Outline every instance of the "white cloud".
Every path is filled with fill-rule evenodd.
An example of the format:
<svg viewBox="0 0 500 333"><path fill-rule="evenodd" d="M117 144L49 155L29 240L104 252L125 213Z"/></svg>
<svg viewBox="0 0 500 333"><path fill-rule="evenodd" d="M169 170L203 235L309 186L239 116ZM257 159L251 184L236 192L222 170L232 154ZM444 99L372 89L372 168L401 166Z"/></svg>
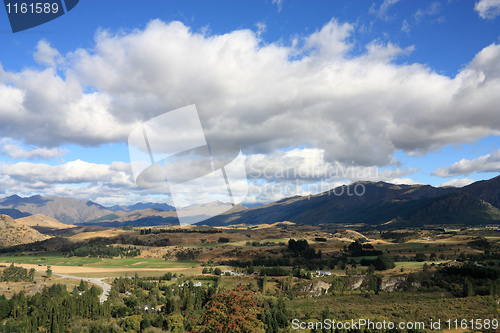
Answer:
<svg viewBox="0 0 500 333"><path fill-rule="evenodd" d="M440 187L444 187L448 186L457 187L463 187L471 184L475 182L475 180L473 179L464 178L460 179L453 179L449 181L443 183L437 186Z"/></svg>
<svg viewBox="0 0 500 333"><path fill-rule="evenodd" d="M114 186L132 186L130 171L125 162L115 162L110 165L91 163L80 160L76 160L61 164L53 165L42 163L21 162L15 163L0 163L0 169L1 173L8 176L13 179L25 182L25 184L36 183L42 183L46 185L55 184L103 183L107 183Z"/></svg>
<svg viewBox="0 0 500 333"><path fill-rule="evenodd" d="M382 181L397 184L417 184L413 179L404 177L417 171L415 168L405 169L392 169L380 170L376 167L367 167L330 163L324 159L325 153L322 149L294 149L287 151L278 151L266 154L255 154L247 157L246 164L248 178L250 182L250 199L255 198L256 201L265 202L275 201L287 197L298 195L314 195L331 189L335 187L359 181L371 181L375 182Z"/></svg>
<svg viewBox="0 0 500 333"><path fill-rule="evenodd" d="M262 34L262 33L266 32L267 27L265 23L263 22L257 22L255 25L257 29L257 33L256 34L259 38Z"/></svg>
<svg viewBox="0 0 500 333"><path fill-rule="evenodd" d="M278 12L281 12L283 5L283 0L272 0L272 4L276 5L278 9Z"/></svg>
<svg viewBox="0 0 500 333"><path fill-rule="evenodd" d="M415 19L418 21L422 19L423 17L428 16L432 16L436 15L440 13L442 9L441 4L438 2L434 2L430 4L424 9L419 9L414 15Z"/></svg>
<svg viewBox="0 0 500 333"><path fill-rule="evenodd" d="M474 10L478 12L479 16L484 19L493 19L500 15L500 0L480 0L474 5Z"/></svg>
<svg viewBox="0 0 500 333"><path fill-rule="evenodd" d="M451 177L461 175L468 175L475 172L500 172L500 149L493 153L482 156L471 160L463 159L455 163L450 166L442 167L435 170L432 174L436 176L443 177Z"/></svg>
<svg viewBox="0 0 500 333"><path fill-rule="evenodd" d="M61 55L57 49L51 47L50 42L49 44L46 40L42 40L37 43L36 50L34 54L34 59L38 64L47 66L48 67L55 67L63 61L63 59Z"/></svg>
<svg viewBox="0 0 500 333"><path fill-rule="evenodd" d="M0 155L6 155L13 159L48 159L62 156L66 154L68 150L57 148L45 148L35 147L27 150L22 147L20 143L5 138L0 141Z"/></svg>
<svg viewBox="0 0 500 333"><path fill-rule="evenodd" d="M76 160L56 165L41 163L22 162L14 163L0 163L0 190L8 195L13 194L28 196L35 194L47 196L61 196L84 200L91 200L103 204L131 204L141 201L146 202L151 201L151 195L156 195L156 193L138 188L133 181L129 164L121 162L114 162L109 165L85 162L80 160ZM162 201L169 201L163 196Z"/></svg>
<svg viewBox="0 0 500 333"><path fill-rule="evenodd" d="M406 19L405 20L404 19L401 27L401 31L406 32L404 33L409 34L411 30L411 29L410 25Z"/></svg>
<svg viewBox="0 0 500 333"><path fill-rule="evenodd" d="M11 194L28 195L39 194L47 196L62 196L94 201L104 205L123 204L132 204L137 202L160 201L173 204L168 187L173 183L161 183L164 185L147 188L140 188L135 184L129 163L114 162L109 165L75 160L55 165L28 162L0 163L0 192ZM380 171L375 167L363 167L350 165L332 164L324 160L324 151L317 149L295 149L284 152L279 150L269 154L256 154L246 157L246 165L249 181L247 186L246 179L233 179L231 184L233 193L244 191L249 187L248 202L271 202L288 196L317 194L338 186L361 180L384 181L399 184L412 184L416 182L405 176L415 173L417 169L389 169ZM177 189L181 204L207 202L215 201L214 193L224 193L225 185L215 181L204 181L202 191L197 184L182 183ZM194 171L180 163L176 170L180 173ZM184 201L182 197L190 199Z"/></svg>
<svg viewBox="0 0 500 333"><path fill-rule="evenodd" d="M384 2L377 8L376 9L375 3L371 5L369 12L374 15L381 19L385 20L389 20L391 18L388 14L388 12L389 8L401 0L384 0Z"/></svg>
<svg viewBox="0 0 500 333"><path fill-rule="evenodd" d="M63 56L63 74L50 67L58 56L48 42L39 44L38 60L49 67L40 70L26 69L20 72L6 72L0 69L0 134L31 145L52 148L68 143L86 146L114 142L125 142L130 131L141 122L168 111L191 104L196 104L208 139L235 143L241 146L246 155L265 154L290 147L316 148L323 151L325 162L359 166L388 165L395 150L401 149L409 154L424 154L428 151L445 145L474 141L479 138L499 133L500 121L497 110L500 103L500 45L493 44L481 50L471 62L453 78L439 74L420 64L396 65L391 61L412 51L412 46L403 48L393 44L373 41L366 46L366 53L351 55L354 25L333 20L291 46L278 43L265 44L258 38L258 32L238 30L221 35L194 32L180 22L166 23L156 20L149 23L145 29L115 34L103 31L97 33L95 47L90 50L79 49ZM385 9L396 2L385 3Z"/></svg>

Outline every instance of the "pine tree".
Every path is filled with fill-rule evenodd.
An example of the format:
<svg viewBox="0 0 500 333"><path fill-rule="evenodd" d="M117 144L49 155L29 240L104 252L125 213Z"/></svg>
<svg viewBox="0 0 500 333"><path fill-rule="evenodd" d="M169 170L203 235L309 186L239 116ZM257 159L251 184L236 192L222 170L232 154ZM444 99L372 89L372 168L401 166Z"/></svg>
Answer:
<svg viewBox="0 0 500 333"><path fill-rule="evenodd" d="M52 270L50 264L48 267L47 265L46 276L49 278L51 278L52 274Z"/></svg>
<svg viewBox="0 0 500 333"><path fill-rule="evenodd" d="M34 280L35 272L36 272L35 268L31 268L28 273L28 276L29 280L33 281Z"/></svg>
<svg viewBox="0 0 500 333"><path fill-rule="evenodd" d="M463 295L464 297L468 297L473 295L473 286L469 279L467 277L464 279L463 288Z"/></svg>

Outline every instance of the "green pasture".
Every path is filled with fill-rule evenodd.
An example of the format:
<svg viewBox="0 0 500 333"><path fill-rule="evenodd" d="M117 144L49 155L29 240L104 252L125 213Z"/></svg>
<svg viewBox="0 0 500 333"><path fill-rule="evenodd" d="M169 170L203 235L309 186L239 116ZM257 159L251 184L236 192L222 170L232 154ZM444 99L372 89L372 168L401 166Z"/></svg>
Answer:
<svg viewBox="0 0 500 333"><path fill-rule="evenodd" d="M408 253L409 251L414 252L436 252L436 253L448 251L452 251L461 247L464 248L458 244L447 244L443 247L437 244L432 242L426 243L413 243L408 243L391 244L383 245L377 245L374 247L378 250L383 250L386 254L389 250L391 255L397 255L399 252L404 253Z"/></svg>
<svg viewBox="0 0 500 333"><path fill-rule="evenodd" d="M62 254L52 253L42 253L30 254L21 253L17 254L4 254L0 255L0 263L11 263L43 265L64 266L102 267L105 268L126 268L130 269L139 268L192 268L200 263L197 261L166 261L162 259L128 258L116 258L110 259L106 258L68 257Z"/></svg>

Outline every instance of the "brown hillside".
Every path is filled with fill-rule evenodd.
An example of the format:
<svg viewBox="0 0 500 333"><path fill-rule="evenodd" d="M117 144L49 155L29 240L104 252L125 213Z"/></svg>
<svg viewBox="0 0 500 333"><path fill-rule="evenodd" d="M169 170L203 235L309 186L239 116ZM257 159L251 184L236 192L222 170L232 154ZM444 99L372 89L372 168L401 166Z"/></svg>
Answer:
<svg viewBox="0 0 500 333"><path fill-rule="evenodd" d="M368 239L367 237L356 231L352 230L343 230L345 231L335 233L333 236L340 239L354 241L358 239L364 239L362 238Z"/></svg>
<svg viewBox="0 0 500 333"><path fill-rule="evenodd" d="M0 247L5 247L17 245L30 243L38 241L42 241L47 239L51 237L49 237L40 233L32 228L21 224L17 222L8 215L0 215Z"/></svg>
<svg viewBox="0 0 500 333"><path fill-rule="evenodd" d="M14 220L23 225L30 227L43 227L55 229L64 229L68 228L75 227L75 225L62 223L55 219L41 214L32 215Z"/></svg>

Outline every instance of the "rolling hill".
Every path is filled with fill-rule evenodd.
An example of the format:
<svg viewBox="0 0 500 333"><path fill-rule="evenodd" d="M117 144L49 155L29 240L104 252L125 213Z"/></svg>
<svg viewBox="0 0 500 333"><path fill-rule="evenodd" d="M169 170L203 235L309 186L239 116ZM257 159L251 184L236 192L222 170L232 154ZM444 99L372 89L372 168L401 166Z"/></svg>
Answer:
<svg viewBox="0 0 500 333"><path fill-rule="evenodd" d="M0 247L7 247L22 244L26 244L45 240L49 238L48 236L44 235L30 227L22 224L16 221L7 215L0 215Z"/></svg>
<svg viewBox="0 0 500 333"><path fill-rule="evenodd" d="M85 222L84 225L96 225L108 227L139 226L151 226L169 224L179 224L175 210L165 211L158 209L142 209L144 210L124 211L116 211L96 219Z"/></svg>
<svg viewBox="0 0 500 333"><path fill-rule="evenodd" d="M42 228L57 229L63 229L75 227L75 225L62 223L53 218L45 216L41 214L35 214L25 217L16 219L16 223L17 222L23 225L35 228L38 227Z"/></svg>

